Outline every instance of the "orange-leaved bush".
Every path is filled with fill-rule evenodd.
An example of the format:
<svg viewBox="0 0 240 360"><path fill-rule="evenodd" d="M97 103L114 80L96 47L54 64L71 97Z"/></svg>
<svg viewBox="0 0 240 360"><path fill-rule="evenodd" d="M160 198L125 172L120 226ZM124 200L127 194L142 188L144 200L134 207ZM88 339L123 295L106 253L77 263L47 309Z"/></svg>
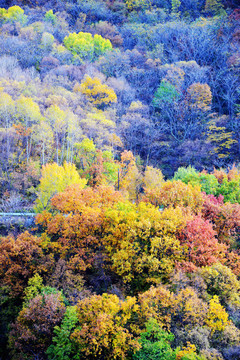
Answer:
<svg viewBox="0 0 240 360"><path fill-rule="evenodd" d="M192 212L197 213L201 210L203 202L204 202L202 193L199 186L194 187L190 184L186 184L179 180L175 181L167 181L159 188L152 189L150 188L145 190L145 196L143 197L143 201L149 202L156 206L167 207L169 206L174 207L180 206L185 207L191 209Z"/></svg>
<svg viewBox="0 0 240 360"><path fill-rule="evenodd" d="M68 261L69 266L79 271L85 270L92 265L98 253L103 253L104 251L102 240L104 232L105 211L116 203L123 199L120 193L115 191L110 187L98 186L100 187L82 189L81 186L73 185L68 187L65 191L56 195L52 200L52 208L58 212L54 214L47 212L38 215L36 220L38 224L42 225L45 230L45 236L49 236L50 240L48 246L51 251L64 259Z"/></svg>
<svg viewBox="0 0 240 360"><path fill-rule="evenodd" d="M11 236L2 238L0 244L0 282L1 286L8 286L10 290L10 294L13 296L21 296L25 287L26 287L29 279L37 272L42 273L46 273L49 269L51 267L52 261L51 257L45 256L41 247L41 239L26 232L18 236L16 239Z"/></svg>

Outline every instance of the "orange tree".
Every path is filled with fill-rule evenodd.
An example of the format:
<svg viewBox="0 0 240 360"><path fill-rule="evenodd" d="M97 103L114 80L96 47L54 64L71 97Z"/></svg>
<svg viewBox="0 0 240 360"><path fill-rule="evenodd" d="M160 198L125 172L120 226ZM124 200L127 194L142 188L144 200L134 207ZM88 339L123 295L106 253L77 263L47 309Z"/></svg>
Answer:
<svg viewBox="0 0 240 360"><path fill-rule="evenodd" d="M135 290L148 287L152 283L156 283L168 279L177 261L181 261L183 254L179 241L176 236L179 231L185 227L186 218L181 208L167 208L162 212L157 208L150 204L143 202L136 205L124 199L120 192L114 191L111 187L101 186L83 189L76 186L70 186L62 193L57 194L52 200L52 212L44 212L37 216L37 221L44 229L42 236L43 244L50 253L55 254L56 259L60 258L67 261L68 267L77 272L86 272L89 268L95 271L101 267L105 271L109 272L126 283L131 284Z"/></svg>
<svg viewBox="0 0 240 360"><path fill-rule="evenodd" d="M0 286L7 286L10 292L11 296L22 296L24 288L26 287L29 279L37 272L44 274L46 274L52 266L52 260L51 256L45 256L41 244L41 239L26 232L14 239L12 236L2 238L0 244Z"/></svg>
<svg viewBox="0 0 240 360"><path fill-rule="evenodd" d="M194 187L190 184L186 184L179 180L175 181L167 181L159 188L152 189L150 188L145 190L145 195L143 198L144 201L149 202L156 206L165 207L170 207L168 206L174 207L181 206L190 209L193 213L197 213L201 210L203 202L203 194L201 193L200 186L194 186Z"/></svg>
<svg viewBox="0 0 240 360"><path fill-rule="evenodd" d="M54 196L52 200L52 207L51 212L44 212L37 216L37 222L44 230L42 235L43 245L50 253L53 253L56 259L60 258L66 260L69 268L77 272L85 271L93 266L97 258L104 255L104 249L102 239L104 231L104 216L106 209L113 207L114 204L123 199L120 193L116 192L111 187L101 186L94 188L90 188L82 189L81 186L74 185L68 187L65 191Z"/></svg>

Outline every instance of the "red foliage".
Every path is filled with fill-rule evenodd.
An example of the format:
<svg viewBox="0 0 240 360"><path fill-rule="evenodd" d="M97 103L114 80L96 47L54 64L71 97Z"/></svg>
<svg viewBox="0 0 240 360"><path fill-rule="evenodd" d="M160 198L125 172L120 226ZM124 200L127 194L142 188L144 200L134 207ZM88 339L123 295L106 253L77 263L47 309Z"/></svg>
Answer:
<svg viewBox="0 0 240 360"><path fill-rule="evenodd" d="M226 252L227 246L219 243L216 237L216 233L213 229L212 224L207 220L205 220L198 215L191 220L187 222L185 229L179 234L179 238L181 245L186 247L187 251L187 256L188 260L180 265L185 270L190 271L194 271L198 267L207 266L212 264L222 259Z"/></svg>
<svg viewBox="0 0 240 360"><path fill-rule="evenodd" d="M212 195L208 195L204 194L204 202L202 210L202 215L205 219L210 221L213 225L214 229L217 233L218 241L229 244L234 244L235 240L239 233L240 227L240 204L223 203L223 196L221 195L217 198Z"/></svg>
<svg viewBox="0 0 240 360"><path fill-rule="evenodd" d="M224 197L221 195L218 196L220 197L215 197L214 195L210 194L211 195L203 194L204 201L202 211L202 215L204 218L205 219L210 221L213 223L219 215L221 208L221 207L224 203L223 201Z"/></svg>

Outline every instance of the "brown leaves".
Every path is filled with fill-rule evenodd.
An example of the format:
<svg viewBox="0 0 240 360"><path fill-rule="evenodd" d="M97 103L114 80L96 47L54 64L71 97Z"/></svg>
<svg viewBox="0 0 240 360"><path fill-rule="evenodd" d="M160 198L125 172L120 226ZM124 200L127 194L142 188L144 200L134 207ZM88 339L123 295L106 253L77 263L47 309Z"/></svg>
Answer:
<svg viewBox="0 0 240 360"><path fill-rule="evenodd" d="M45 352L49 345L50 345L54 327L60 323L63 317L65 311L65 307L61 293L49 294L39 295L32 299L26 307L20 312L16 321L10 334L10 341L11 347L13 347L18 354L25 353L23 354L28 355L28 359L32 359L34 354L40 354Z"/></svg>
<svg viewBox="0 0 240 360"><path fill-rule="evenodd" d="M21 295L28 282L28 280L35 272L46 273L51 265L51 258L44 256L43 252L40 246L41 239L26 232L16 238L10 237L2 238L0 245L0 280L3 285L9 286L12 297L13 296Z"/></svg>

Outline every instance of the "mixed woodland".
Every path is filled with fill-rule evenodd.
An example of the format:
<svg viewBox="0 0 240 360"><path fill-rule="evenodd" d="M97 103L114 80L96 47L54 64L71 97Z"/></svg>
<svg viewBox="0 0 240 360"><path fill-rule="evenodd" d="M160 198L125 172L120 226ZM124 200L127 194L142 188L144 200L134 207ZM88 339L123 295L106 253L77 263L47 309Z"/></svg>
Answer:
<svg viewBox="0 0 240 360"><path fill-rule="evenodd" d="M240 360L240 8L237 0L135 0L5 1L0 2L0 213L35 213L35 224L27 229L22 226L0 230L0 360Z"/></svg>

